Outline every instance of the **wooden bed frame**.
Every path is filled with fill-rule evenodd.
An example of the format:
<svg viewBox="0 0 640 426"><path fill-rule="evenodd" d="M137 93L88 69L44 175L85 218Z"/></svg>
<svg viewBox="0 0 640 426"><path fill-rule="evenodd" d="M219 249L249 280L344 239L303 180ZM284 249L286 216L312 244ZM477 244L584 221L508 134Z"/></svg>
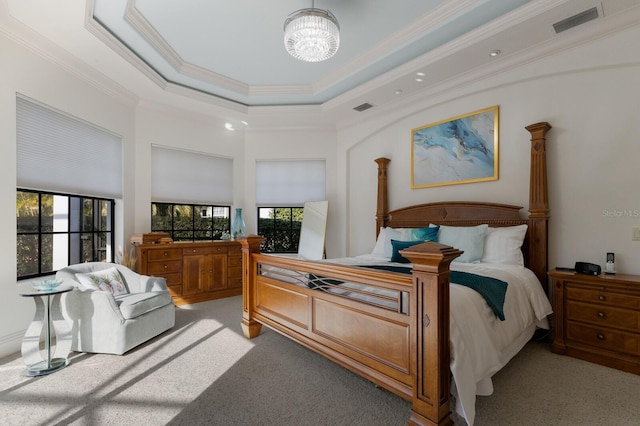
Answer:
<svg viewBox="0 0 640 426"><path fill-rule="evenodd" d="M243 310L242 325L245 336L251 339L259 334L262 324L266 325L411 402L410 425L452 425L450 407L450 357L449 264L463 252L438 243L424 243L401 251L413 264L412 275L260 254L261 237L254 235L239 239L243 252ZM424 204L388 211L387 168L390 159L378 158L378 196L376 229L383 227L425 227L430 223L463 226L471 226L483 223L495 226L529 225L523 249L526 265L533 270L546 290L547 277L548 209L545 142L545 134L552 127L545 121L525 127L531 134L531 158L529 216L525 219L520 216L521 207L501 204L470 202L443 202ZM390 310L279 280L261 273L262 268L281 268L333 279L370 285L403 294L408 300L405 312Z"/></svg>

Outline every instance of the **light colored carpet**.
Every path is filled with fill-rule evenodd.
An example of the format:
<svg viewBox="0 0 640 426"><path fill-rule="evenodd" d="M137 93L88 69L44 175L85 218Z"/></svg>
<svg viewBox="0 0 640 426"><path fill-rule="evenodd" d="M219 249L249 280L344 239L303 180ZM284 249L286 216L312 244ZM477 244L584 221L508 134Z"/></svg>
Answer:
<svg viewBox="0 0 640 426"><path fill-rule="evenodd" d="M235 297L177 308L175 328L122 356L72 353L70 366L51 375L34 378L23 377L24 365L19 354L0 360L0 424L9 425L189 425L407 425L410 404L265 327L261 335L253 340L244 339L240 329L241 297ZM495 394L478 399L476 425L637 425L640 418L640 376L549 353L548 344L532 342L495 378Z"/></svg>

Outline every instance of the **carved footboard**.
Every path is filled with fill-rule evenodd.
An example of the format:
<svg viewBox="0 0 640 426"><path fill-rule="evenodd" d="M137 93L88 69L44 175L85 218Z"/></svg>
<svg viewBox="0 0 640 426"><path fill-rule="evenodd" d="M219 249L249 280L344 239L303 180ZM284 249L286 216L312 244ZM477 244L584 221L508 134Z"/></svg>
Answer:
<svg viewBox="0 0 640 426"><path fill-rule="evenodd" d="M260 254L259 249L262 238L257 235L239 239L243 252L243 312L242 325L245 336L251 338L259 335L262 323L413 403L409 424L420 425L450 425L449 290L449 264L461 251L436 243L424 243L402 251L403 256L413 262L413 275L408 275L319 262L312 262ZM364 294L343 293L348 283L365 284L375 296ZM321 282L324 291L310 284ZM331 288L335 283L342 283L335 292Z"/></svg>

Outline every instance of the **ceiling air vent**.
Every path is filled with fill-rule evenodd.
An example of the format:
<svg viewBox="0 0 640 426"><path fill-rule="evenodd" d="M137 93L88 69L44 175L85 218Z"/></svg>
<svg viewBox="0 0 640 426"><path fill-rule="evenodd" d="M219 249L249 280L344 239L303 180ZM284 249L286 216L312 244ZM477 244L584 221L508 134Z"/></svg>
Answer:
<svg viewBox="0 0 640 426"><path fill-rule="evenodd" d="M362 112L373 107L373 105L365 102L365 103L362 104L353 108L355 110L359 112Z"/></svg>
<svg viewBox="0 0 640 426"><path fill-rule="evenodd" d="M569 29L585 23L598 18L600 14L597 7L593 7L591 8L572 16L557 22L552 25L556 33L560 33Z"/></svg>

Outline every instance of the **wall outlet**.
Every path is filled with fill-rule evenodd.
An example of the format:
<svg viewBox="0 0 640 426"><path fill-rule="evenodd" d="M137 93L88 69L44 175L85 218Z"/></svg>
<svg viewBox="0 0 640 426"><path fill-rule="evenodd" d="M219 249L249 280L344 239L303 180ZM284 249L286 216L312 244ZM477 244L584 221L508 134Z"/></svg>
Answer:
<svg viewBox="0 0 640 426"><path fill-rule="evenodd" d="M640 227L632 227L632 241L640 241Z"/></svg>

